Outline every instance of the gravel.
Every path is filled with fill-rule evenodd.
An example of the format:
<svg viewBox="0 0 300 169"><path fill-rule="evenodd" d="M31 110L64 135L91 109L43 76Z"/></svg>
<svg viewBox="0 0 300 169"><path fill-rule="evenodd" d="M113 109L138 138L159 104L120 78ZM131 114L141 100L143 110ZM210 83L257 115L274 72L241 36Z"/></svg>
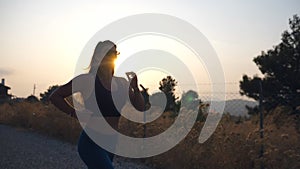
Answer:
<svg viewBox="0 0 300 169"><path fill-rule="evenodd" d="M77 146L49 137L23 129L15 128L8 126L0 125L0 169L42 169L88 169L85 165L81 160L77 152ZM115 169L153 169L146 166L139 162L134 162L128 159L116 156L114 162Z"/></svg>

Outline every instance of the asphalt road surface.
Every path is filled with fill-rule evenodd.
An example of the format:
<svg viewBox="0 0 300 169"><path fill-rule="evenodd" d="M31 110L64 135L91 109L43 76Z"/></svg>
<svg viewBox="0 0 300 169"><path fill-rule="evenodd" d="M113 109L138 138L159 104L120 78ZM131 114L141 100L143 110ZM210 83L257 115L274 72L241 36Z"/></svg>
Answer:
<svg viewBox="0 0 300 169"><path fill-rule="evenodd" d="M78 154L76 145L74 145L43 135L26 130L12 127L4 125L0 125L0 169L88 169L81 160ZM115 157L114 162L115 169L152 169L138 162L133 162L127 159L119 157Z"/></svg>

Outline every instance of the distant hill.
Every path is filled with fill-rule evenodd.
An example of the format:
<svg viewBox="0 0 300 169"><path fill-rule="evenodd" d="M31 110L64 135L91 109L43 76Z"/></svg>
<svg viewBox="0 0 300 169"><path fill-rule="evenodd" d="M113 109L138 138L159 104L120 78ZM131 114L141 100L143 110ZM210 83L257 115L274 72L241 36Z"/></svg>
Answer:
<svg viewBox="0 0 300 169"><path fill-rule="evenodd" d="M234 99L232 100L227 100L225 106L224 113L229 113L230 115L239 116L248 116L247 110L245 106L247 105L251 107L258 105L258 103L254 101L250 101L241 99ZM219 101L211 101L217 104L221 102ZM208 103L210 102L205 102Z"/></svg>

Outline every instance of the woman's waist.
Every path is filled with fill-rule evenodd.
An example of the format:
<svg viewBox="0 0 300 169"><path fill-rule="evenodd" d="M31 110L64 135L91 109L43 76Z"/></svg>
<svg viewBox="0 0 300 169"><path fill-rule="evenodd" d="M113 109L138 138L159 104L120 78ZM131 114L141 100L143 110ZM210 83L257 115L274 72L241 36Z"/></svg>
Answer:
<svg viewBox="0 0 300 169"><path fill-rule="evenodd" d="M106 117L120 117L121 115L120 111L122 110L120 108L120 110L116 108L115 106L107 107L103 106L99 106L91 105L87 104L86 106L85 104L85 109L86 109L90 112L92 112L93 116L103 115L101 116Z"/></svg>
<svg viewBox="0 0 300 169"><path fill-rule="evenodd" d="M113 128L113 130L118 130L119 122L120 117L105 117L101 116L97 115L99 116L91 116L87 122L85 126L90 128L94 130L101 131L103 131L107 133L112 133L111 128Z"/></svg>

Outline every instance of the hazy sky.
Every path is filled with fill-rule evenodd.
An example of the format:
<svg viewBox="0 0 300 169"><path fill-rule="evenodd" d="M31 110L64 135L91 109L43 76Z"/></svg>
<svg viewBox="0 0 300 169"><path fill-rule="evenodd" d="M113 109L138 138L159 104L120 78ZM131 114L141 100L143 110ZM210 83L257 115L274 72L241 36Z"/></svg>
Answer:
<svg viewBox="0 0 300 169"><path fill-rule="evenodd" d="M225 1L202 1L196 0L192 1L158 0L146 1L134 0L112 1L91 0L83 1L69 0L65 1L57 0L48 1L40 0L0 0L0 18L1 22L0 31L0 78L5 78L7 85L11 87L10 93L19 97L26 97L32 94L33 84L37 85L36 96L43 92L51 85L62 84L70 80L73 76L77 60L84 46L93 35L104 26L121 18L135 14L146 13L158 13L172 15L187 21L199 29L208 39L216 51L222 64L227 82L238 83L243 74L253 75L260 72L251 60L263 50L269 49L280 42L281 33L288 28L288 19L295 14L300 15L300 0L269 0L235 1L231 0ZM204 80L203 84L209 82Z"/></svg>

